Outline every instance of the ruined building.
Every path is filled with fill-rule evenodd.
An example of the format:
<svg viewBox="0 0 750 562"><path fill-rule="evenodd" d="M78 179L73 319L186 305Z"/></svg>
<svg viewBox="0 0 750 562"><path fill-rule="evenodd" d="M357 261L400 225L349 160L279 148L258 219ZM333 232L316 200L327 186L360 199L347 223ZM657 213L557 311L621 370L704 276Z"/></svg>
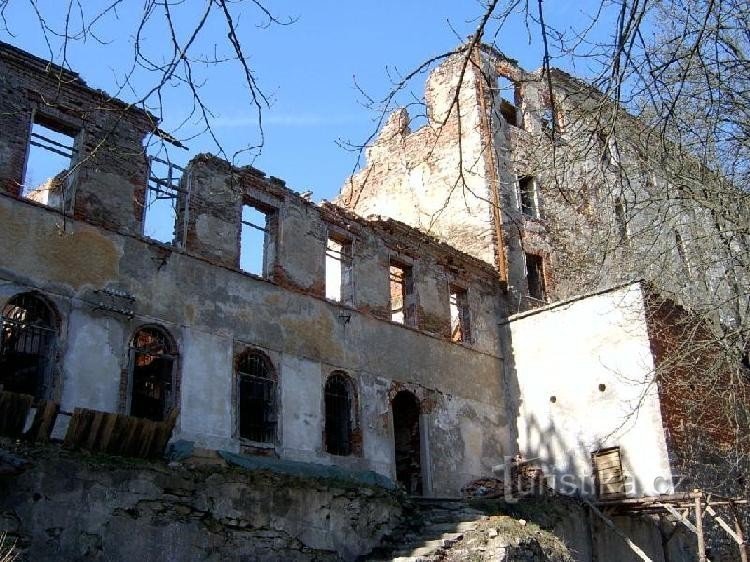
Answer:
<svg viewBox="0 0 750 562"><path fill-rule="evenodd" d="M632 214L634 189L604 208L596 181L613 174L626 152L612 138L595 136L601 151L562 170L576 190L590 193L573 215L551 214L554 199L566 195L545 164L551 148L584 150L572 119L579 82L555 73L560 90L550 94L540 73L527 73L490 48L447 60L430 75L426 91L428 125L411 132L406 111L394 112L368 152L368 166L346 183L336 203L315 204L253 167L234 167L212 155L196 155L183 170L169 164L160 176L142 148L145 136L157 129L154 117L90 88L76 75L2 43L0 47L0 279L0 383L5 391L28 394L60 404L52 436L62 438L76 407L160 421L179 410L172 439L209 449L372 472L400 483L410 494L455 497L469 481L491 475L517 453L538 460L553 489L586 496L638 497L674 492L669 435L684 421L666 408L653 374L660 359L648 315L645 285L617 265L627 250L627 231L648 218ZM174 239L168 244L144 236L147 202L160 195L175 200ZM597 217L621 242L601 260L588 255L572 256L602 231L580 221ZM64 173L31 181L29 160L37 148L61 158ZM657 268L684 268L678 247ZM681 231L678 216L674 227L687 247L692 234ZM497 86L507 79L510 96Z"/></svg>

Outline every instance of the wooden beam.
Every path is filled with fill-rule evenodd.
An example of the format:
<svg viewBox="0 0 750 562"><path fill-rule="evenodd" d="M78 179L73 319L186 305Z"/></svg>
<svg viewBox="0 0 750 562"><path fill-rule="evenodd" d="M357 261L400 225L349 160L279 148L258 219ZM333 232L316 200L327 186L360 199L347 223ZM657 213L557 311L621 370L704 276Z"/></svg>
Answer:
<svg viewBox="0 0 750 562"><path fill-rule="evenodd" d="M606 526L623 539L633 552L645 562L652 562L654 561L622 531L616 526L612 520L607 517L591 502L585 498L581 498L589 507L593 513L602 519Z"/></svg>
<svg viewBox="0 0 750 562"><path fill-rule="evenodd" d="M734 539L740 546L743 542L731 528L715 511L710 505L706 505L705 511L712 517L713 517L720 526Z"/></svg>
<svg viewBox="0 0 750 562"><path fill-rule="evenodd" d="M741 562L748 562L748 547L745 541L745 537L738 511L734 503L730 502L730 510L732 514L734 520L735 528L737 535L741 540L739 547Z"/></svg>
<svg viewBox="0 0 750 562"><path fill-rule="evenodd" d="M681 514L672 506L668 504L658 504L664 508L680 522L692 532L697 535L698 532L695 526L685 517Z"/></svg>
<svg viewBox="0 0 750 562"><path fill-rule="evenodd" d="M705 540L703 531L701 497L702 496L698 495L695 498L695 512L698 548L698 558L699 562L706 562L707 560L705 552Z"/></svg>

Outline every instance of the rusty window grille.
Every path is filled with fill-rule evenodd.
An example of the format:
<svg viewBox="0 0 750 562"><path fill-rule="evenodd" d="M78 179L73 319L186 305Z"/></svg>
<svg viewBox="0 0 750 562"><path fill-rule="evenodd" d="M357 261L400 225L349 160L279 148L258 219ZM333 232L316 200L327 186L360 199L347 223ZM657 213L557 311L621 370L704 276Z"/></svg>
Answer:
<svg viewBox="0 0 750 562"><path fill-rule="evenodd" d="M449 303L451 323L451 341L458 342L466 342L470 341L470 332L469 311L467 293L465 289L450 285L450 292Z"/></svg>
<svg viewBox="0 0 750 562"><path fill-rule="evenodd" d="M326 451L333 455L346 456L352 454L352 411L353 399L350 380L344 375L340 373L333 373L328 377L325 387L325 441Z"/></svg>
<svg viewBox="0 0 750 562"><path fill-rule="evenodd" d="M55 208L61 208L68 174L76 155L75 140L78 132L69 127L61 124L40 114L36 114L32 126L29 139L29 148L22 190L22 197Z"/></svg>
<svg viewBox="0 0 750 562"><path fill-rule="evenodd" d="M130 353L131 392L130 415L162 422L175 405L174 388L174 378L177 352L170 336L159 327L143 327L136 332L131 342Z"/></svg>
<svg viewBox="0 0 750 562"><path fill-rule="evenodd" d="M325 268L326 274L326 298L347 304L353 304L352 275L352 244L350 240L346 240L329 237L327 241L326 250Z"/></svg>
<svg viewBox="0 0 750 562"><path fill-rule="evenodd" d="M241 438L260 443L273 443L275 439L277 422L276 401L276 386L271 365L267 358L260 353L250 352L242 356L238 362L239 406L239 434Z"/></svg>
<svg viewBox="0 0 750 562"><path fill-rule="evenodd" d="M187 226L187 210L189 186L181 180L185 169L169 161L153 156L148 156L149 168L143 227L143 236L168 244L174 243L176 237L185 241L186 235L185 231L178 236L177 229L185 230ZM178 224L178 214L182 219L182 224ZM179 213L181 206L183 211Z"/></svg>
<svg viewBox="0 0 750 562"><path fill-rule="evenodd" d="M29 292L10 299L3 309L0 319L0 387L6 391L31 395L39 399L48 398L51 392L53 363L57 333L54 314L47 304L39 297Z"/></svg>
<svg viewBox="0 0 750 562"><path fill-rule="evenodd" d="M546 291L544 273L543 258L538 255L526 253L525 255L528 290L528 296L537 301L546 302Z"/></svg>

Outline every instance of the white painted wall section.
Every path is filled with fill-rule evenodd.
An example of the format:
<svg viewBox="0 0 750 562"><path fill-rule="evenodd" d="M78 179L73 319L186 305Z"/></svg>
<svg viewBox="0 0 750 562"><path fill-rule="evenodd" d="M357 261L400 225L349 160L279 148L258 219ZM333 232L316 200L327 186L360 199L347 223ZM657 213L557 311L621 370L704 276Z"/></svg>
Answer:
<svg viewBox="0 0 750 562"><path fill-rule="evenodd" d="M591 451L610 446L620 446L628 495L652 495L671 491L671 476L651 353L640 284L635 284L561 305L554 305L540 311L511 318L512 351L519 388L518 443L520 452L530 459L538 458L547 475L555 476L555 488L571 494L576 487L589 496L594 493L591 462Z"/></svg>
<svg viewBox="0 0 750 562"><path fill-rule="evenodd" d="M195 441L198 446L215 449L238 450L237 443L232 440L234 424L232 343L230 339L185 328L182 335L182 344L183 356L181 360L182 375L181 406L178 438Z"/></svg>

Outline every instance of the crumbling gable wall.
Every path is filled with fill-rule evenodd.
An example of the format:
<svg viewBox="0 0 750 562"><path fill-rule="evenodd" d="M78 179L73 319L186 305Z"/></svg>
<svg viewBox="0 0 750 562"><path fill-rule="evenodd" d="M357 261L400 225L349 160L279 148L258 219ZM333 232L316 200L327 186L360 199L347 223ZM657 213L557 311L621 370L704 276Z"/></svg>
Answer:
<svg viewBox="0 0 750 562"><path fill-rule="evenodd" d="M152 117L100 91L91 90L76 74L0 42L0 129L3 133L0 139L0 192L19 197L22 193L30 142L39 142L30 136L33 122L41 122L53 129L62 131L74 138L74 153L69 170L59 178L63 209L83 219L138 234L142 231L147 164L143 147L143 138L156 127ZM37 200L46 201L47 197L41 193ZM27 190L37 186L26 186Z"/></svg>
<svg viewBox="0 0 750 562"><path fill-rule="evenodd" d="M428 78L425 94L426 123L414 131L410 126L411 117L406 109L399 109L390 115L375 141L366 151L368 166L345 182L337 202L363 216L378 215L397 219L432 235L479 259L494 264L493 238L494 234L493 220L487 201L491 200L492 192L485 180L485 154L479 129L482 116L474 83L480 79L477 71L470 63L464 67L460 56L454 56L433 71ZM463 82L458 89L458 77L463 71Z"/></svg>

